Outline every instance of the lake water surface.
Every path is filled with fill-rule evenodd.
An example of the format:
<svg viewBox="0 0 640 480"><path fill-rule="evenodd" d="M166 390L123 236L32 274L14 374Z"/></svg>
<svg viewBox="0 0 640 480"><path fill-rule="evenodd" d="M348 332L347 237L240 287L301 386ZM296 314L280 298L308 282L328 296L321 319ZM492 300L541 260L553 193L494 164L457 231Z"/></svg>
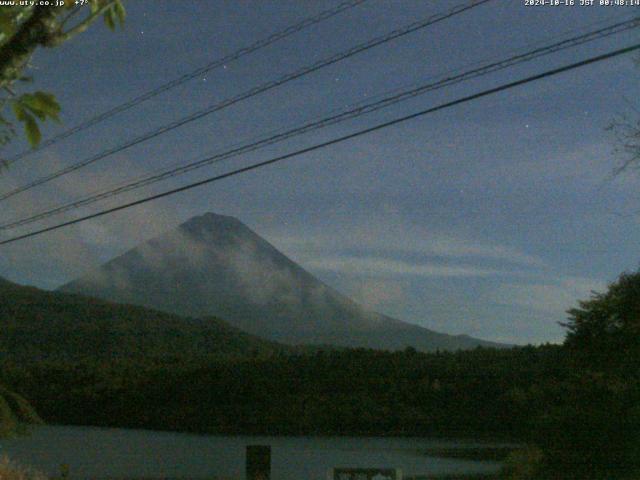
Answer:
<svg viewBox="0 0 640 480"><path fill-rule="evenodd" d="M18 462L32 466L52 475L59 473L61 464L69 464L72 478L103 477L188 477L210 478L215 477L244 479L245 446L250 445L272 445L272 480L324 480L330 467L392 467L402 469L404 476L436 474L485 473L495 472L499 467L498 463L431 457L424 454L427 449L439 447L465 447L489 444L419 438L343 437L279 437L202 435L136 430L85 427L43 426L33 430L31 435L0 441L0 456L6 454Z"/></svg>

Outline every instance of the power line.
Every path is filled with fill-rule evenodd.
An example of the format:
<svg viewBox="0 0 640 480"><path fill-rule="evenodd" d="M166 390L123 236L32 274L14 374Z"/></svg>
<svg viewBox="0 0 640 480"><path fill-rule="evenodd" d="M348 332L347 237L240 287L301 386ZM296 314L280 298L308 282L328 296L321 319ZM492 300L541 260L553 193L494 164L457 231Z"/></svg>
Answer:
<svg viewBox="0 0 640 480"><path fill-rule="evenodd" d="M493 0L474 0L471 4L459 5L444 13L433 15L425 19L392 31L387 34L351 48L284 76L251 89L234 97L227 99L166 125L146 133L117 147L112 148L19 187L0 195L0 202L18 194L80 169L97 161L163 134L247 99L272 89L355 55L432 25L479 6Z"/></svg>
<svg viewBox="0 0 640 480"><path fill-rule="evenodd" d="M198 169L211 164L265 147L281 141L373 112L428 92L450 86L464 81L491 73L572 47L620 33L640 25L640 16L606 27L515 55L492 63L407 90L401 91L380 99L303 125L286 131L275 134L247 144L238 146L218 154L132 181L127 182L122 185L24 218L0 224L0 231L30 224L34 222L145 186Z"/></svg>
<svg viewBox="0 0 640 480"><path fill-rule="evenodd" d="M95 116L83 122L40 143L37 147L23 151L7 159L5 163L9 165L34 153L45 149L75 134L91 127L138 105L176 87L201 76L206 73L235 61L292 35L363 3L369 0L349 0L341 3L335 7L324 11L314 16L309 17L299 22L254 43L187 73Z"/></svg>
<svg viewBox="0 0 640 480"><path fill-rule="evenodd" d="M640 43L637 44L547 71L454 100L408 115L404 116L349 134L286 154L218 175L167 191L65 222L4 240L0 241L0 245L8 244L102 216L192 189L197 187L280 162L284 160L308 153L395 125L439 111L500 92L585 66L616 57L640 49Z"/></svg>
<svg viewBox="0 0 640 480"><path fill-rule="evenodd" d="M136 179L130 179L113 184L107 189L95 190L82 199L77 199L66 205L59 206L54 209L56 213L64 209L69 205L73 206L77 203L100 196L104 194L129 185L133 182L137 182L150 178L149 175L153 176L163 174L169 169L179 168L183 166L182 162L174 162L172 165L149 172L143 175L139 175ZM614 15L602 20L590 23L585 25L580 28L573 28L565 31L561 34L556 34L543 40L539 39L524 46L516 49L510 49L505 53L514 54L518 54L522 52L529 52L531 48L547 45L549 41L554 41L562 38L566 35L579 33L585 30L585 27L602 27L620 16ZM373 101L400 92L402 92L418 84L415 80L412 84L404 87L399 87L368 97L367 100ZM255 135L245 142L253 142L257 139L261 139L266 136L270 136L289 131L290 127L282 127L270 130L261 136ZM489 62L493 62L501 57L495 54L480 60L467 63L464 68L469 68L477 66L481 66ZM432 80L455 74L465 70L459 67L448 70L438 75L431 75L425 80ZM352 108L366 104L366 100L362 100L351 105ZM235 142L227 147L232 149L244 144L241 142ZM13 227L14 225L5 224L0 226L0 229ZM342 110L334 109L327 113L332 115ZM46 213L51 212L51 210L46 211L40 213ZM81 206L85 206L83 202Z"/></svg>

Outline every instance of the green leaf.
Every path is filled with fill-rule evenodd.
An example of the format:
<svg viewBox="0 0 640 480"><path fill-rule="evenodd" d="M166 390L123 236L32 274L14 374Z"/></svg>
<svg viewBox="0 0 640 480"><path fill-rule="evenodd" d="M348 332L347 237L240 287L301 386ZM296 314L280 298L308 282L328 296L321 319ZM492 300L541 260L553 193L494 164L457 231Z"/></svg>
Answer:
<svg viewBox="0 0 640 480"><path fill-rule="evenodd" d="M35 147L40 142L41 138L41 133L37 123L34 117L26 113L25 124L25 131L29 142L32 147Z"/></svg>
<svg viewBox="0 0 640 480"><path fill-rule="evenodd" d="M104 15L104 19L105 23L110 30L114 31L116 26L115 23L114 14L113 9L110 9L106 11Z"/></svg>
<svg viewBox="0 0 640 480"><path fill-rule="evenodd" d="M18 101L14 101L11 105L17 120L21 121L25 121L26 115L27 115L25 110L22 104Z"/></svg>
<svg viewBox="0 0 640 480"><path fill-rule="evenodd" d="M120 24L122 26L124 23L126 16L126 11L124 6L120 0L118 0L115 4L113 8Z"/></svg>
<svg viewBox="0 0 640 480"><path fill-rule="evenodd" d="M61 108L54 95L52 94L40 91L38 91L33 94L34 101L34 105L41 110L44 114L57 121L59 121L58 115L61 110Z"/></svg>
<svg viewBox="0 0 640 480"><path fill-rule="evenodd" d="M42 121L46 120L46 115L41 109L34 95L29 94L25 94L19 97L18 101L25 111L29 111L31 113L35 115Z"/></svg>
<svg viewBox="0 0 640 480"><path fill-rule="evenodd" d="M25 109L38 117L43 122L48 116L56 121L60 121L58 115L60 111L60 106L52 94L40 91L38 91L33 94L24 94L17 99L17 105L24 110Z"/></svg>
<svg viewBox="0 0 640 480"><path fill-rule="evenodd" d="M126 11L123 5L120 0L113 3L104 13L104 20L108 28L114 31L117 24L122 25L124 22L126 15Z"/></svg>

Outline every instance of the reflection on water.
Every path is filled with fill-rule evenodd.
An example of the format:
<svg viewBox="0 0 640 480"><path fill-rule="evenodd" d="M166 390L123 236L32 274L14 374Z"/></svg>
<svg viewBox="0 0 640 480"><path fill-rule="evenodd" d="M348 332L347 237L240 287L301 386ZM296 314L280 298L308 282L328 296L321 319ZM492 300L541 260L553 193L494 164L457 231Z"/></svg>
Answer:
<svg viewBox="0 0 640 480"><path fill-rule="evenodd" d="M436 447L472 446L470 442L443 441L423 438L339 437L278 437L198 435L164 432L83 427L45 426L34 430L30 436L0 441L0 455L7 454L16 461L33 466L50 474L58 474L61 463L70 465L71 478L102 477L217 477L244 478L245 447L249 444L272 445L272 479L277 480L325 480L328 467L392 467L402 469L405 476L427 474L482 473L497 471L498 463L439 458L426 456L424 451Z"/></svg>

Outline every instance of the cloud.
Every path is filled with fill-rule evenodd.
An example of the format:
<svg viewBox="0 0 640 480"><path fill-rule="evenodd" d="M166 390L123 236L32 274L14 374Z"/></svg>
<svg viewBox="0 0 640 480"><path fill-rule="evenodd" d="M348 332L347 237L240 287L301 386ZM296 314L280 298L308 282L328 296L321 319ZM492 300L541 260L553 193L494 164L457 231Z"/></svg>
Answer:
<svg viewBox="0 0 640 480"><path fill-rule="evenodd" d="M403 282L399 281L369 278L361 281L355 281L350 284L348 290L351 297L357 302L369 309L379 309L399 304L407 301L407 295L406 291L407 285Z"/></svg>
<svg viewBox="0 0 640 480"><path fill-rule="evenodd" d="M174 209L160 203L143 205L111 215L95 219L1 247L0 256L0 274L20 283L32 284L46 288L54 288L119 254L148 238L163 232L175 224L177 216ZM4 222L28 216L47 208L69 201L93 192L98 187L113 184L136 172L135 168L120 169L114 168L96 173L87 173L79 180L77 175L66 176L8 199L0 211L0 221ZM40 159L14 164L0 176L1 190L6 191L64 167L65 163L55 155L45 151ZM83 209L16 229L0 231L0 238L5 239L74 218L91 210ZM111 206L122 202L123 198L115 198L109 201L101 203L100 207Z"/></svg>
<svg viewBox="0 0 640 480"><path fill-rule="evenodd" d="M236 243L227 247L218 254L224 258L224 262L232 268L242 287L245 291L246 297L258 304L265 304L276 300L294 307L300 307L299 286L290 269L279 265L270 258L259 252L255 243L239 237Z"/></svg>
<svg viewBox="0 0 640 480"><path fill-rule="evenodd" d="M381 257L360 258L351 256L336 256L332 257L323 257L308 261L304 265L312 269L362 275L407 275L423 277L461 277L494 275L505 273L498 270L478 268L469 266L452 266L429 263L415 263Z"/></svg>
<svg viewBox="0 0 640 480"><path fill-rule="evenodd" d="M495 304L521 307L532 310L563 316L568 309L576 305L578 300L587 299L593 291L600 292L606 290L606 282L595 279L569 276L555 280L550 280L546 282L522 284L502 284L497 287L490 300Z"/></svg>
<svg viewBox="0 0 640 480"><path fill-rule="evenodd" d="M487 260L532 267L546 267L545 262L540 258L511 247L471 240L458 235L434 231L388 218L383 218L376 221L350 225L337 231L310 232L306 234L298 233L294 235L267 232L266 236L279 248L303 262L311 261L330 252L355 250L376 255L384 252L389 258L407 254L416 255L442 257L447 259Z"/></svg>
<svg viewBox="0 0 640 480"><path fill-rule="evenodd" d="M537 269L548 268L542 259L506 245L492 244L476 240L471 240L460 235L433 230L404 221L387 207L384 215L364 221L355 221L338 229L329 228L318 231L305 231L288 225L285 233L267 231L266 236L274 245L306 268L319 272L333 272L355 276L378 277L392 277L407 276L427 278L432 277L485 277L499 275L517 275Z"/></svg>
<svg viewBox="0 0 640 480"><path fill-rule="evenodd" d="M244 291L244 296L256 304L261 305L276 301L284 303L293 308L300 308L300 284L287 264L281 264L265 254L253 240L242 236L224 237L222 242L207 241L207 236L218 236L219 232L209 231L193 235L181 228L177 228L136 248L147 269L161 271L166 268L170 271L175 270L175 264L188 265L192 272L197 272L202 269L210 273L216 268L230 272L237 282L236 286ZM218 278L208 278L212 282L217 282Z"/></svg>

